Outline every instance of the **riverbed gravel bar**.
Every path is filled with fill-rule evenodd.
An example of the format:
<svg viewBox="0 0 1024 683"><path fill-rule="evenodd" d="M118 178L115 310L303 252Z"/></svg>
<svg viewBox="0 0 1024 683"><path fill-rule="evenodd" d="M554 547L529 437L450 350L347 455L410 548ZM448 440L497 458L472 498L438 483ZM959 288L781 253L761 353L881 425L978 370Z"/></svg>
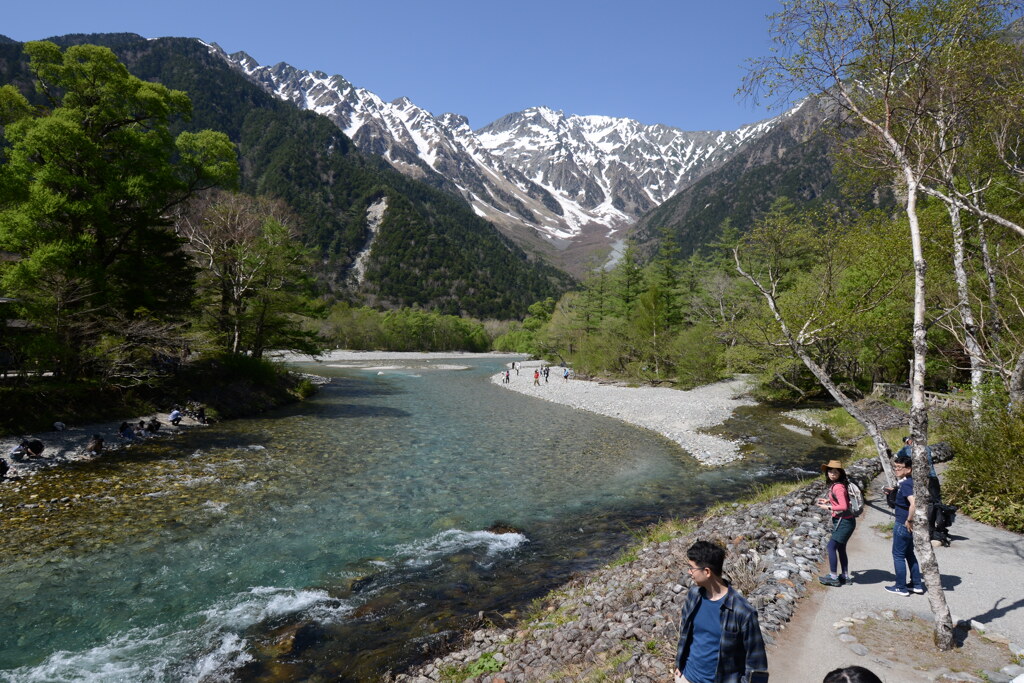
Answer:
<svg viewBox="0 0 1024 683"><path fill-rule="evenodd" d="M563 368L551 365L547 382L542 376L535 386L533 374L544 365L539 361L525 361L518 372L511 370L508 384L504 383L503 373L493 376L492 381L502 387L538 398L611 417L654 431L675 442L704 465L717 466L742 458L737 442L702 432L725 422L737 407L755 405L755 401L744 396L749 386L747 379L739 378L700 387L687 391L656 387L629 387L572 378L566 380L562 378Z"/></svg>

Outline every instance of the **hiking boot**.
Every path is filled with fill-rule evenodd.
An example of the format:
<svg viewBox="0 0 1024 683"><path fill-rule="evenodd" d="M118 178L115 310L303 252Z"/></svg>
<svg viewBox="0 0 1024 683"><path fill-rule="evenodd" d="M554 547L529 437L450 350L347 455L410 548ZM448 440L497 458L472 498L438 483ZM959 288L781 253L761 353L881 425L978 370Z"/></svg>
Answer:
<svg viewBox="0 0 1024 683"><path fill-rule="evenodd" d="M839 579L830 575L827 575L819 577L819 581L822 585L834 587L838 587L842 585Z"/></svg>
<svg viewBox="0 0 1024 683"><path fill-rule="evenodd" d="M889 586L883 587L887 592L906 597L912 593L906 588L901 586L897 586Z"/></svg>

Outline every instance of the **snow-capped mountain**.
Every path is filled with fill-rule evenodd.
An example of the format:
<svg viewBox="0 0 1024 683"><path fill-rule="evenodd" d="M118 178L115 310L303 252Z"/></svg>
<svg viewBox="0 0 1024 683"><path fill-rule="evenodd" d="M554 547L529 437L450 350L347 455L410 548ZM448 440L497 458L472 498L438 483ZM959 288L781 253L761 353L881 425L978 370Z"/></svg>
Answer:
<svg viewBox="0 0 1024 683"><path fill-rule="evenodd" d="M341 76L300 70L284 63L263 67L242 51L229 55L213 44L209 49L278 98L329 117L363 151L382 156L402 172L428 180L464 195L478 215L490 220L522 243L525 233L535 233L563 248L584 238L609 244L620 238L624 228L731 157L741 147L771 130L781 116L732 131L689 132L663 125L646 125L627 118L569 115L540 106L512 113L474 132L465 117L449 113L435 116L403 97L387 103L369 90L355 87Z"/></svg>

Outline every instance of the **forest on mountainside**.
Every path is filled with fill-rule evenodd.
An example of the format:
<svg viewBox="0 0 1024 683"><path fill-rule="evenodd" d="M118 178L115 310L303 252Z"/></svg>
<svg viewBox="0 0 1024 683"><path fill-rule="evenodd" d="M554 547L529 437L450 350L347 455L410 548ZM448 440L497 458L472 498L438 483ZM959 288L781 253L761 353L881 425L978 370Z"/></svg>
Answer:
<svg viewBox="0 0 1024 683"><path fill-rule="evenodd" d="M532 259L478 216L461 200L419 181L401 175L380 158L360 153L336 126L323 117L276 100L229 67L195 40L172 38L146 40L130 34L68 35L55 40L64 47L89 41L109 45L135 76L186 92L192 103L191 115L170 121L172 133L208 129L225 133L238 148L241 190L284 200L297 216L300 239L315 252L315 275L334 298L386 307L413 306L478 317L505 318L521 317L530 301L563 292L573 280L558 270ZM346 277L355 255L367 244L366 208L382 196L401 208L387 218L371 254L370 282L363 290L353 287ZM20 43L0 45L0 82L15 84L34 103L41 103L32 89ZM427 284L423 287L408 286L416 280Z"/></svg>

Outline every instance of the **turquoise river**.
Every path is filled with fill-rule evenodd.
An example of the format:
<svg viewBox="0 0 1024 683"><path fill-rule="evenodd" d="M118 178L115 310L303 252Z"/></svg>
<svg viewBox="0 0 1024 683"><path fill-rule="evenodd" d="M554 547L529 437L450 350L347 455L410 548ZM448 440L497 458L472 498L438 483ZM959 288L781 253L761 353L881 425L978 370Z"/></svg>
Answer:
<svg viewBox="0 0 1024 683"><path fill-rule="evenodd" d="M317 366L314 371L334 379L309 401L262 416L199 428L116 452L94 461L56 468L0 489L0 681L169 681L374 681L438 651L479 618L506 625L535 598L579 572L605 565L634 540L635 530L660 519L697 513L711 504L751 493L758 484L813 475L817 464L844 453L821 438L786 429L777 411L744 407L716 432L748 442L745 460L719 469L702 468L672 442L615 420L515 394L489 382L503 361L484 358L425 363L399 369L371 370ZM466 369L442 369L456 361Z"/></svg>

